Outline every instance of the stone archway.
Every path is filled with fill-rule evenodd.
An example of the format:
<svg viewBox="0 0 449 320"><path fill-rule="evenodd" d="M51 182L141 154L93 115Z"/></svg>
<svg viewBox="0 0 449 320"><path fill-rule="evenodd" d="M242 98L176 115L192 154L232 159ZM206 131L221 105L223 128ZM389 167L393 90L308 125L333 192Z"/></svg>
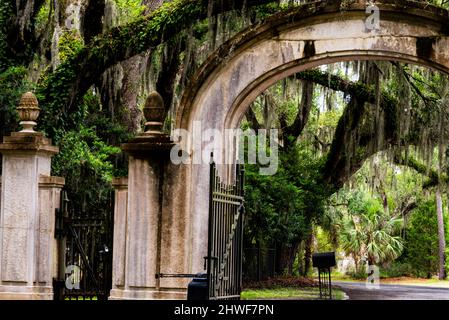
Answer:
<svg viewBox="0 0 449 320"><path fill-rule="evenodd" d="M256 28L247 30L233 38L208 59L196 77L196 81L184 95L176 120L176 127L191 131L196 120L202 123L202 129L215 128L221 131L237 127L250 103L262 92L278 81L297 72L325 64L348 60L395 60L424 65L449 73L449 17L447 11L408 1L397 4L392 1L381 1L376 4L380 10L380 30L367 30L365 25L367 4L362 1L353 4L344 10L340 10L340 3L319 2L305 5L279 16ZM188 169L191 181L186 185L190 199L190 218L193 220L191 234L194 235L191 255L203 259L208 227L199 222L207 218L208 206L208 165L191 165ZM214 156L220 159L226 159L235 154L234 146L223 138L220 149L216 150ZM202 260L194 261L192 267L197 271L201 266ZM192 153L193 140L184 147Z"/></svg>
<svg viewBox="0 0 449 320"><path fill-rule="evenodd" d="M350 4L342 11L342 1L314 2L276 15L263 24L243 31L219 48L202 66L191 85L185 92L175 119L175 127L192 132L195 121L201 122L202 129L217 129L221 132L229 128L236 128L251 102L263 91L278 81L292 74L315 66L346 60L399 60L428 66L449 73L449 15L447 11L416 2L383 0L376 4L380 10L380 30L367 30L365 23L367 2L361 1ZM151 275L137 275L136 271L143 272L143 267L148 268L148 273L196 273L202 271L207 249L207 225L209 198L209 167L208 163L177 165L166 163L162 180L157 171L152 170L156 165L150 159L148 176L157 181L157 186L144 185L147 198L159 202L160 210L148 209L151 217L135 219L128 218L141 213L135 205L139 200L134 191L128 194L126 186L128 182L121 181L116 195L123 198L122 206L116 203L116 214L126 226L115 232L114 246L122 248L114 259L114 287L111 293L112 298L185 298L186 280L165 278L153 279ZM215 155L219 161L230 157L235 153L234 146L223 138ZM181 144L191 157L198 151L194 147L198 142L191 137ZM129 186L140 187L132 181L148 164L132 169L130 164ZM142 229L141 221L149 221L150 228ZM136 250L138 242L143 247ZM139 268L128 267L135 265Z"/></svg>

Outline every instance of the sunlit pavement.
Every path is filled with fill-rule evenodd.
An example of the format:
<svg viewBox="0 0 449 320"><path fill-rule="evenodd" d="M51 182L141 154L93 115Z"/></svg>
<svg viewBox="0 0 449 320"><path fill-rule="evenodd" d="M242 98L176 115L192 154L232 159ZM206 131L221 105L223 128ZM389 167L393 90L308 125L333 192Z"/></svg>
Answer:
<svg viewBox="0 0 449 320"><path fill-rule="evenodd" d="M405 285L381 284L379 289L368 289L365 283L350 282L334 281L333 285L339 288L347 294L350 300L449 300L449 288L440 288L419 286Z"/></svg>

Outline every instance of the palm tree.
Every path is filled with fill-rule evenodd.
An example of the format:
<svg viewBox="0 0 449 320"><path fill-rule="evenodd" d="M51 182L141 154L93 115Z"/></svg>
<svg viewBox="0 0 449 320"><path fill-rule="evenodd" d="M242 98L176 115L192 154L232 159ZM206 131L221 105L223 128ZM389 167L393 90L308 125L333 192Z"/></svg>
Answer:
<svg viewBox="0 0 449 320"><path fill-rule="evenodd" d="M348 206L348 213L342 224L342 230L340 236L340 242L346 253L354 257L357 269L358 263L362 257L366 258L369 265L380 264L394 260L402 253L403 247L403 241L400 235L400 231L402 226L402 219L392 216L385 212L380 202L374 199L365 196L361 197L355 197L354 201L360 202Z"/></svg>
<svg viewBox="0 0 449 320"><path fill-rule="evenodd" d="M354 218L349 216L346 216L341 224L342 230L340 234L340 242L342 247L346 254L346 255L351 256L354 261L355 265L356 273L360 271L359 268L359 262L360 262L363 250L363 235Z"/></svg>

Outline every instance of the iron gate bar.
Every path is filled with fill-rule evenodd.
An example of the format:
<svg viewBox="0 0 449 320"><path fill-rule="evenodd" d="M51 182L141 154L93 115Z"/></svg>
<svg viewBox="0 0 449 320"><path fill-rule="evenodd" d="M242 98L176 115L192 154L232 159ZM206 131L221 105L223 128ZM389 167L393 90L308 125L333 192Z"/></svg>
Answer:
<svg viewBox="0 0 449 320"><path fill-rule="evenodd" d="M211 159L210 170L209 219L208 248L208 256L204 258L207 264L207 268L209 299L237 299L240 297L242 276L242 241L244 204L244 194L243 190L244 184L244 173L243 166L238 164L236 167L236 180L235 184L225 184L220 180L212 154Z"/></svg>
<svg viewBox="0 0 449 320"><path fill-rule="evenodd" d="M235 222L232 226L231 233L229 237L230 238L226 247L226 252L224 255L224 261L222 262L220 267L221 267L220 271L219 278L223 277L224 269L226 265L228 257L229 257L229 252L232 246L232 241L234 237L236 225L236 223ZM240 215L237 215L234 220L238 220L239 216Z"/></svg>
<svg viewBox="0 0 449 320"><path fill-rule="evenodd" d="M112 214L113 194L111 192L111 201L108 206L103 206L96 211L90 212L79 211L68 205L69 201L65 190L61 194L61 202L62 208L55 212L56 217L55 226L55 236L58 242L59 267L58 274L58 278L54 280L54 285L55 299L63 300L68 299L106 299L109 293L112 279L111 269L112 250L113 246L112 242L113 212ZM79 269L71 276L75 275L75 283L79 283L79 288L68 288L65 283L67 279L66 267L70 265L76 265Z"/></svg>
<svg viewBox="0 0 449 320"><path fill-rule="evenodd" d="M77 247L81 254L81 258L86 266L94 282L95 286L99 288L99 285L94 273L93 269L89 262L80 241L78 235L74 229L70 224L68 227L71 232L77 246Z"/></svg>

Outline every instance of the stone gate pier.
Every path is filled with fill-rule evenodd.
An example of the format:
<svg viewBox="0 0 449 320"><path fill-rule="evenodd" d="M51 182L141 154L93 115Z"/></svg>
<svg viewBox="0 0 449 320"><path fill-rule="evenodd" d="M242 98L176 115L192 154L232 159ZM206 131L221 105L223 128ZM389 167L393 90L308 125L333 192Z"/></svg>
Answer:
<svg viewBox="0 0 449 320"><path fill-rule="evenodd" d="M64 185L64 178L50 176L51 166L51 158L60 151L42 133L33 131L39 112L38 102L34 94L29 92L23 95L20 101L18 109L23 130L5 137L0 145L0 151L2 155L2 166L0 208L0 299L53 299L53 292L52 281L57 271L56 241L54 237L55 215L55 209L59 207L61 189Z"/></svg>
<svg viewBox="0 0 449 320"><path fill-rule="evenodd" d="M162 98L158 93L152 92L147 99L144 110L146 121L146 130L131 141L122 145L122 150L129 155L129 168L128 177L115 179L113 183L115 190L113 272L112 288L109 299L186 299L186 288L189 280L172 276L189 272L190 258L186 253L189 245L188 237L189 223L185 208L186 201L182 196L180 181L185 181L183 166L170 164L170 151L174 145L169 136L161 132L164 118L164 106Z"/></svg>

